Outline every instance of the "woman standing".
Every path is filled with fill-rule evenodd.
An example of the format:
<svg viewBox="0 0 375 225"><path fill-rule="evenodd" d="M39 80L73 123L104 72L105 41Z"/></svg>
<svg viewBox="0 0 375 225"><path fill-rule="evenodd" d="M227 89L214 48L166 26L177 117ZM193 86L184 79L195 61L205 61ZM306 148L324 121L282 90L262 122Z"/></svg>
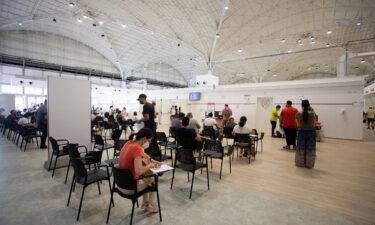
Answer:
<svg viewBox="0 0 375 225"><path fill-rule="evenodd" d="M309 100L302 100L302 112L298 112L296 115L296 120L298 129L297 144L297 148L295 158L295 165L299 167L313 168L314 166L316 154L316 137L315 124L316 116L314 110L310 106Z"/></svg>

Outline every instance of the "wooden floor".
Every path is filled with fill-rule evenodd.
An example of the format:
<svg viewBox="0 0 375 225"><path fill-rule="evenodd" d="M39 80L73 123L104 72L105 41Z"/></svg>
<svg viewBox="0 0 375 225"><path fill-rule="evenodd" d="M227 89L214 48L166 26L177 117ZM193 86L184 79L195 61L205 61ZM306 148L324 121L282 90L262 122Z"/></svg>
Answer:
<svg viewBox="0 0 375 225"><path fill-rule="evenodd" d="M249 165L248 160L235 157L232 166L232 174L228 175L228 160L224 165L225 176L223 182L245 189L260 192L267 195L282 199L288 200L305 205L314 207L341 215L355 218L370 224L375 224L375 142L365 142L330 139L325 139L323 143L317 143L317 157L314 169L298 168L294 166L294 151L289 151L281 150L281 147L284 143L284 139L277 139L266 137L264 141L264 149L263 153L259 153L254 161ZM218 161L214 165L214 170L218 170L219 166Z"/></svg>

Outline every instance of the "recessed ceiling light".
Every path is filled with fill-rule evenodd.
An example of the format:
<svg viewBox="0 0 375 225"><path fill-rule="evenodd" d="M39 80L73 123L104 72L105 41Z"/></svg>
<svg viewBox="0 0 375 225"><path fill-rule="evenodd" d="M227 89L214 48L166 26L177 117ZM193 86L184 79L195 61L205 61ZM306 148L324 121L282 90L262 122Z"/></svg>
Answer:
<svg viewBox="0 0 375 225"><path fill-rule="evenodd" d="M361 59L361 63L365 63L365 59Z"/></svg>
<svg viewBox="0 0 375 225"><path fill-rule="evenodd" d="M241 49L238 49L237 52L240 53L244 50Z"/></svg>
<svg viewBox="0 0 375 225"><path fill-rule="evenodd" d="M276 77L278 75L274 74L273 77Z"/></svg>
<svg viewBox="0 0 375 225"><path fill-rule="evenodd" d="M87 15L83 15L83 18L86 19L89 17Z"/></svg>
<svg viewBox="0 0 375 225"><path fill-rule="evenodd" d="M230 8L227 6L225 6L224 9L227 10Z"/></svg>
<svg viewBox="0 0 375 225"><path fill-rule="evenodd" d="M103 25L105 23L102 21L97 22L101 25Z"/></svg>
<svg viewBox="0 0 375 225"><path fill-rule="evenodd" d="M286 39L284 38L280 40L282 41L280 42L285 43L286 41Z"/></svg>
<svg viewBox="0 0 375 225"><path fill-rule="evenodd" d="M330 47L330 44L328 43L327 42L326 47Z"/></svg>
<svg viewBox="0 0 375 225"><path fill-rule="evenodd" d="M154 32L152 30L151 34L154 35Z"/></svg>
<svg viewBox="0 0 375 225"><path fill-rule="evenodd" d="M359 26L361 25L361 22L357 22L356 25Z"/></svg>
<svg viewBox="0 0 375 225"><path fill-rule="evenodd" d="M123 27L121 28L126 28L128 26L125 24L120 25Z"/></svg>
<svg viewBox="0 0 375 225"><path fill-rule="evenodd" d="M315 40L315 37L313 36L310 37L311 40Z"/></svg>
<svg viewBox="0 0 375 225"><path fill-rule="evenodd" d="M289 50L288 49L287 53L291 53L293 51Z"/></svg>
<svg viewBox="0 0 375 225"><path fill-rule="evenodd" d="M313 41L312 39L311 44L315 44L316 43L314 39Z"/></svg>
<svg viewBox="0 0 375 225"><path fill-rule="evenodd" d="M329 30L325 33L330 34L333 32L330 30Z"/></svg>
<svg viewBox="0 0 375 225"><path fill-rule="evenodd" d="M72 2L70 2L69 5L71 7L75 7L75 4Z"/></svg>
<svg viewBox="0 0 375 225"><path fill-rule="evenodd" d="M220 34L216 34L215 36L216 38L220 38Z"/></svg>
<svg viewBox="0 0 375 225"><path fill-rule="evenodd" d="M311 67L309 67L306 69L310 71L311 69Z"/></svg>
<svg viewBox="0 0 375 225"><path fill-rule="evenodd" d="M79 18L76 20L80 23L82 23L82 20Z"/></svg>
<svg viewBox="0 0 375 225"><path fill-rule="evenodd" d="M22 26L22 23L18 23L19 26Z"/></svg>

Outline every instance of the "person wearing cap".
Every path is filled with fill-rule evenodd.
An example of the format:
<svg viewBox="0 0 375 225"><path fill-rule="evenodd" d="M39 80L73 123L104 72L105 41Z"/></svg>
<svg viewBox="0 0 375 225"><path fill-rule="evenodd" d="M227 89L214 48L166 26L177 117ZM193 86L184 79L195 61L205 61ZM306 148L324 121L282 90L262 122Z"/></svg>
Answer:
<svg viewBox="0 0 375 225"><path fill-rule="evenodd" d="M47 148L46 142L48 130L47 127L47 101L46 99L44 105L40 106L37 111L36 114L37 114L37 118L38 130L42 132L40 148L42 149Z"/></svg>

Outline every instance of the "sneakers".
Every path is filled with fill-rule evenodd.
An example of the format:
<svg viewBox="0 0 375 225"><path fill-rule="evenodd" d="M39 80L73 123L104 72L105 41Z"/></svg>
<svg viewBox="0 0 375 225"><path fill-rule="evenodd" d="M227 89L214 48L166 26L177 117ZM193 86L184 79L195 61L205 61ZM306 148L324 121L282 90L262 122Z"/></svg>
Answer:
<svg viewBox="0 0 375 225"><path fill-rule="evenodd" d="M159 212L159 209L157 205L153 206L154 205L150 204L147 206L147 211L151 213L155 213Z"/></svg>
<svg viewBox="0 0 375 225"><path fill-rule="evenodd" d="M141 208L141 209L146 210L149 204L148 202L144 203L146 202L143 202Z"/></svg>
<svg viewBox="0 0 375 225"><path fill-rule="evenodd" d="M154 206L148 202L144 203L142 203L141 209L146 210L151 213L156 213L160 210L159 209L157 205Z"/></svg>

